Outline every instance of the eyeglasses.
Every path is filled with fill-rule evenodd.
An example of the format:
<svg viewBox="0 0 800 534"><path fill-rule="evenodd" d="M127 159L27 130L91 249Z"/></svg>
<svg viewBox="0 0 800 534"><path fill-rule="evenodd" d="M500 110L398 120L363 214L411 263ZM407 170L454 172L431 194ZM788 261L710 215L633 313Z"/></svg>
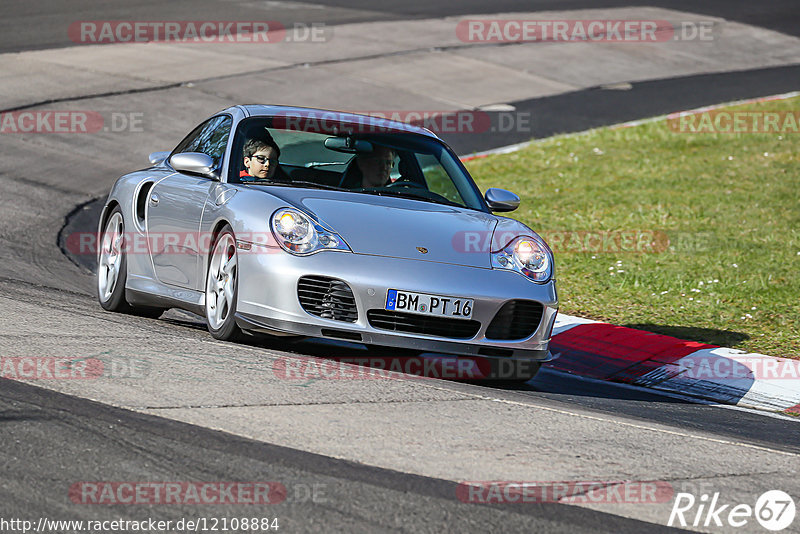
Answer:
<svg viewBox="0 0 800 534"><path fill-rule="evenodd" d="M268 161L272 164L278 162L277 158L267 158L266 156L260 155L253 155L252 158L256 159L259 163L263 165L264 164Z"/></svg>

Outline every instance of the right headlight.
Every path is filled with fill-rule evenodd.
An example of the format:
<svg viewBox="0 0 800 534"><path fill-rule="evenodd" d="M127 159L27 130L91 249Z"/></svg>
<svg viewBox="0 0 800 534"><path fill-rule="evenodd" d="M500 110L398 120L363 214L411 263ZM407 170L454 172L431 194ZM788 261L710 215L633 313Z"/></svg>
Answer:
<svg viewBox="0 0 800 534"><path fill-rule="evenodd" d="M349 247L338 234L323 227L299 210L291 208L282 208L273 213L270 224L273 234L281 247L293 254L306 255L322 250L331 250L350 251Z"/></svg>
<svg viewBox="0 0 800 534"><path fill-rule="evenodd" d="M548 247L542 242L532 237L520 236L513 240L501 250L491 253L492 267L496 269L513 270L538 283L544 283L552 279L553 269L553 262L552 255Z"/></svg>

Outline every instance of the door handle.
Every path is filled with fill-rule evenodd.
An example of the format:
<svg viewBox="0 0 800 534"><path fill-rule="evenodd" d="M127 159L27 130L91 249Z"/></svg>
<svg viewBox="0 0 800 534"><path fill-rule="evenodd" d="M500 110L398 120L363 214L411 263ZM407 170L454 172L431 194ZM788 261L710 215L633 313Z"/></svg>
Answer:
<svg viewBox="0 0 800 534"><path fill-rule="evenodd" d="M150 197L149 202L151 206L157 206L159 202L159 198L157 194L156 193L152 193Z"/></svg>

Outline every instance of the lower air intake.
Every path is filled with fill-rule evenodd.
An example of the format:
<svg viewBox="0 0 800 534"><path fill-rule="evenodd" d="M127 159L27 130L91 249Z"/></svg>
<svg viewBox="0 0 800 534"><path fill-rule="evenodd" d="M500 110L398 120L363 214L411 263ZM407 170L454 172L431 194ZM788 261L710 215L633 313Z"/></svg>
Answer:
<svg viewBox="0 0 800 534"><path fill-rule="evenodd" d="M459 339L470 339L474 337L480 328L480 322L472 320L455 319L406 313L386 310L373 309L368 311L367 316L370 325L375 328L386 330Z"/></svg>

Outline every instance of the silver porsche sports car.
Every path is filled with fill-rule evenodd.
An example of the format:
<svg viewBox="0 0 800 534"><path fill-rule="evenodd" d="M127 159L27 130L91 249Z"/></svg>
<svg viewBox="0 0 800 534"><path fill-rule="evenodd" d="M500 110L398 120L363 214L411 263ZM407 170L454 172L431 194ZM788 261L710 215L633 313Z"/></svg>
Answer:
<svg viewBox="0 0 800 534"><path fill-rule="evenodd" d="M542 362L550 358L548 346L558 307L552 252L542 238L525 225L493 213L514 211L521 200L511 192L492 188L482 195L456 154L431 131L407 124L355 114L300 108L254 105L229 107L200 124L171 151L150 154L151 167L122 176L113 186L101 215L97 281L100 304L107 310L155 316L173 306L203 315L214 338L230 341L245 332L327 338L439 353Z"/></svg>

